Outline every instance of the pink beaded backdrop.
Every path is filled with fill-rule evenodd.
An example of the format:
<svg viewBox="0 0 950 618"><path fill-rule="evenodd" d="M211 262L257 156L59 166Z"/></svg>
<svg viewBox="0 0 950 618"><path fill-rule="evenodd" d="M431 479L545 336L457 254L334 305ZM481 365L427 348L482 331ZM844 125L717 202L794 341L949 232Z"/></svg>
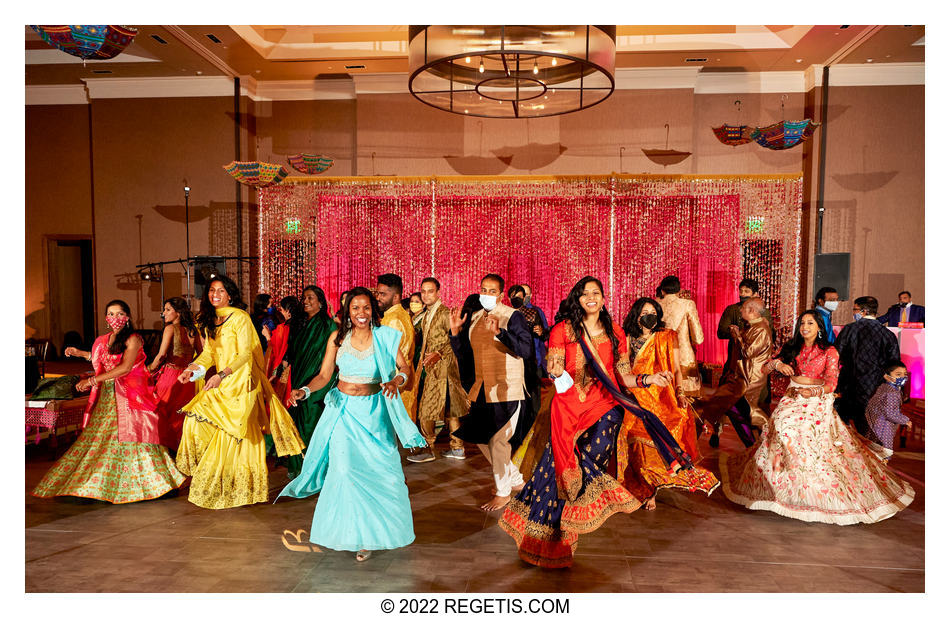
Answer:
<svg viewBox="0 0 950 618"><path fill-rule="evenodd" d="M619 323L635 298L653 294L661 278L675 273L696 302L707 341L697 350L700 361L723 362L727 347L715 337L721 310L737 300L737 284L744 275L756 278L775 319L779 341L788 335L798 304L801 209L801 176L755 177L687 177L603 176L595 177L388 178L308 179L291 177L278 186L258 190L260 205L261 288L274 296L299 293L305 285L316 284L325 290L334 309L340 292L357 285L374 286L376 275L392 271L403 277L407 294L418 289L422 278L435 275L442 284L442 300L457 307L469 293L477 292L481 275L492 271L503 275L508 286L527 282L532 288L534 301L552 320L560 301L580 277L590 274L604 281L609 311Z"/></svg>

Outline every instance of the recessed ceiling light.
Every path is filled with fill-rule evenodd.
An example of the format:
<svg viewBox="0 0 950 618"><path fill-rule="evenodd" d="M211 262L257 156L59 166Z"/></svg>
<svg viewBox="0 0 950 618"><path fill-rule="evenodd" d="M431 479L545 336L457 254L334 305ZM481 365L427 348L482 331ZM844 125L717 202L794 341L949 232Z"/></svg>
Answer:
<svg viewBox="0 0 950 618"><path fill-rule="evenodd" d="M158 35L152 35L150 37L159 43L164 45L168 45L167 41Z"/></svg>
<svg viewBox="0 0 950 618"><path fill-rule="evenodd" d="M221 44L221 40L213 34L208 33L206 36L208 38L213 42L217 44Z"/></svg>
<svg viewBox="0 0 950 618"><path fill-rule="evenodd" d="M800 63L804 60L800 58L799 58L795 60L796 63Z"/></svg>
<svg viewBox="0 0 950 618"><path fill-rule="evenodd" d="M196 75L202 75L202 71L196 71Z"/></svg>
<svg viewBox="0 0 950 618"><path fill-rule="evenodd" d="M873 59L869 58L865 60L867 61L865 62L871 63L869 62L873 62Z"/></svg>

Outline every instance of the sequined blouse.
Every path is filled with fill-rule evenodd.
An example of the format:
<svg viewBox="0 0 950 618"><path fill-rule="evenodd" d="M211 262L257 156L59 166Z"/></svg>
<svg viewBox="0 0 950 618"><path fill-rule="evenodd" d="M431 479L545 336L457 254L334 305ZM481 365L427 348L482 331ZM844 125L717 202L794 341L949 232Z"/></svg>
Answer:
<svg viewBox="0 0 950 618"><path fill-rule="evenodd" d="M354 384L378 384L382 382L378 366L374 357L374 348L372 344L365 350L359 350L352 346L351 340L352 332L348 332L338 350L336 362L339 372L339 381Z"/></svg>
<svg viewBox="0 0 950 618"><path fill-rule="evenodd" d="M823 380L825 386L829 386L833 392L837 384L839 372L839 356L837 351L832 345L824 350L814 346L804 346L792 365L796 375L810 378Z"/></svg>

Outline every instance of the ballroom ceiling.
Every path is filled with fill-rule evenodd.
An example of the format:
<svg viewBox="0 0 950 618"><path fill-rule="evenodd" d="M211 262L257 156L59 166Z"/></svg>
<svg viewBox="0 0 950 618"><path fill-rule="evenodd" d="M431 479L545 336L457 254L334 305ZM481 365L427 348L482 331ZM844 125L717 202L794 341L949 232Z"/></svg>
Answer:
<svg viewBox="0 0 950 618"><path fill-rule="evenodd" d="M137 27L140 32L125 52L110 60L85 62L49 47L28 25L25 30L26 86L81 84L83 79L108 77L133 78L188 76L247 76L259 81L292 81L334 78L357 74L407 73L408 26L239 26L219 25L197 26L154 25ZM902 25L872 26L853 25L805 26L778 25L742 26L649 26L617 25L617 68L701 67L701 72L757 72L802 70L811 65L881 63L924 63L924 26Z"/></svg>

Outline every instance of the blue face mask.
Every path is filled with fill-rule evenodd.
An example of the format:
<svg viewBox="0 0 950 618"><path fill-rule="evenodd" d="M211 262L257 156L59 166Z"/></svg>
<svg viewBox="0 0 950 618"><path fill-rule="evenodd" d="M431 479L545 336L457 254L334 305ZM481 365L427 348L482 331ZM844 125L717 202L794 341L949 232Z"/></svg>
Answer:
<svg viewBox="0 0 950 618"><path fill-rule="evenodd" d="M855 321L859 321L861 320L863 316L859 313L854 313L853 316Z"/></svg>
<svg viewBox="0 0 950 618"><path fill-rule="evenodd" d="M902 388L906 383L908 379L905 375L905 377L897 378L896 378L892 384L895 388Z"/></svg>

